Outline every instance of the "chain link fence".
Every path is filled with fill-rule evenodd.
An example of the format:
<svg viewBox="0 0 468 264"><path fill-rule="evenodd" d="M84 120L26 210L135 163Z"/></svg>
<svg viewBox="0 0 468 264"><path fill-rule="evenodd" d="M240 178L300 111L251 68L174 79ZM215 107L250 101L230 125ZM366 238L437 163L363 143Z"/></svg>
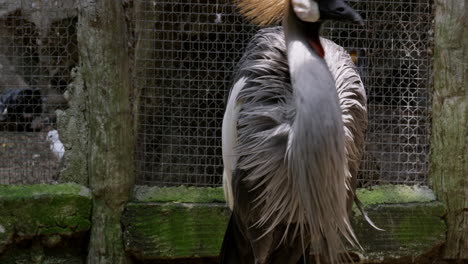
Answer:
<svg viewBox="0 0 468 264"><path fill-rule="evenodd" d="M67 85L70 81L70 71L78 63L78 52L76 38L76 29L77 15L75 1L30 1L6 0L0 2L0 184L19 184L42 183L50 182L55 180L59 171L63 146L56 145L56 121L55 110L66 108L66 102L62 96Z"/></svg>
<svg viewBox="0 0 468 264"><path fill-rule="evenodd" d="M222 174L221 143L221 126L227 92L230 88L233 71L247 44L258 28L248 23L237 13L231 0L173 0L169 1L139 0L134 2L134 17L131 27L134 38L131 57L135 59L132 68L135 85L141 90L138 114L138 141L136 149L137 184L169 186L177 185L220 186ZM359 177L361 186L369 186L384 183L426 184L430 124L429 115L429 95L431 83L431 60L433 0L362 0L350 2L365 18L366 25L361 27L339 23L326 23L322 34L343 46L355 57L368 93L369 124L366 149ZM62 95L71 81L71 71L79 61L76 39L77 12L80 0L54 1L20 1L8 0L0 3L0 184L52 182L60 171L61 158L50 132L56 129L55 111L67 107Z"/></svg>

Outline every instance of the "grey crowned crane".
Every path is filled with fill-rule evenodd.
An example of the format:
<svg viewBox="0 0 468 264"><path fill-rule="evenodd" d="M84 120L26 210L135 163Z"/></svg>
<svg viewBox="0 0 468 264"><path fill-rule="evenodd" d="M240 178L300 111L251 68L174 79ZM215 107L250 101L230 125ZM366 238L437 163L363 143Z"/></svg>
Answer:
<svg viewBox="0 0 468 264"><path fill-rule="evenodd" d="M355 197L356 176L363 147L365 130L367 126L366 97L364 87L355 67L345 50L331 41L319 37L320 24L322 20L331 19L362 23L361 17L341 0L238 0L237 4L244 15L258 24L265 25L282 20L282 27L262 29L255 35L238 65L223 121L222 136L223 160L224 164L223 185L226 197L232 213L224 239L220 255L220 262L226 264L306 263L309 250L326 262L335 263L341 260L340 252L344 251L345 241L355 246L359 244L350 225L348 214Z"/></svg>

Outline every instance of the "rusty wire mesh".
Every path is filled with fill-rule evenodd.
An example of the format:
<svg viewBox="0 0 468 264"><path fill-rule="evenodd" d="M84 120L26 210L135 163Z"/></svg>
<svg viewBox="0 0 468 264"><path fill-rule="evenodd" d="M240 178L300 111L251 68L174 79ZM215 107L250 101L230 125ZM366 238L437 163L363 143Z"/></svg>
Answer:
<svg viewBox="0 0 468 264"><path fill-rule="evenodd" d="M56 129L56 123L55 110L64 107L65 103L62 94L70 80L70 69L76 65L78 58L76 39L76 16L75 1L70 0L62 1L30 1L7 0L1 2L0 9L0 184L25 184L50 182L54 180L59 170L61 159L54 155L51 146L52 142L47 139L48 132Z"/></svg>
<svg viewBox="0 0 468 264"><path fill-rule="evenodd" d="M137 75L137 85L142 89L141 106L139 116L140 125L137 161L138 183L152 185L180 185L215 186L221 183L222 167L220 139L220 130L224 108L224 99L229 88L233 70L247 43L257 29L244 21L236 12L230 1L177 0L173 1L145 1L136 18L140 46L147 50L136 55L136 64L146 68ZM360 27L338 23L327 23L322 33L356 54L359 68L367 89L369 106L369 124L366 150L359 178L360 186L366 186L384 183L425 184L427 171L429 121L428 116L428 91L430 86L432 13L432 0L363 0L350 3L366 18L366 26Z"/></svg>

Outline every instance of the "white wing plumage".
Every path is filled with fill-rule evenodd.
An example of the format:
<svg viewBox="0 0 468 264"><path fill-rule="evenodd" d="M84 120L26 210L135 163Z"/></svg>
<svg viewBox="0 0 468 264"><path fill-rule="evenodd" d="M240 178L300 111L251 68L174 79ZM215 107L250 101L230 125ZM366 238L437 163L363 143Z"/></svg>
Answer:
<svg viewBox="0 0 468 264"><path fill-rule="evenodd" d="M222 151L224 167L223 176L223 185L225 198L230 208L233 209L233 196L231 183L232 179L232 172L236 167L238 158L235 152L235 149L237 145L237 123L241 104L237 100L239 93L246 83L246 78L240 78L234 85L231 91L226 108L223 120L222 129Z"/></svg>

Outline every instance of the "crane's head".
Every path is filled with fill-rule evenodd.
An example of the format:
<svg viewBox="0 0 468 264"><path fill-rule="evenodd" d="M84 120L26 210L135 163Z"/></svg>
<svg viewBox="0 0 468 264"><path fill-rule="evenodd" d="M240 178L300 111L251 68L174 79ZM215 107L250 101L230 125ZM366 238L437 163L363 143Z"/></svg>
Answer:
<svg viewBox="0 0 468 264"><path fill-rule="evenodd" d="M295 13L299 19L305 22L316 22L324 20L336 20L347 21L360 24L364 24L360 15L342 0L236 0L241 13L250 20L259 25L269 25L280 22L283 17L286 9L286 5L290 4Z"/></svg>

